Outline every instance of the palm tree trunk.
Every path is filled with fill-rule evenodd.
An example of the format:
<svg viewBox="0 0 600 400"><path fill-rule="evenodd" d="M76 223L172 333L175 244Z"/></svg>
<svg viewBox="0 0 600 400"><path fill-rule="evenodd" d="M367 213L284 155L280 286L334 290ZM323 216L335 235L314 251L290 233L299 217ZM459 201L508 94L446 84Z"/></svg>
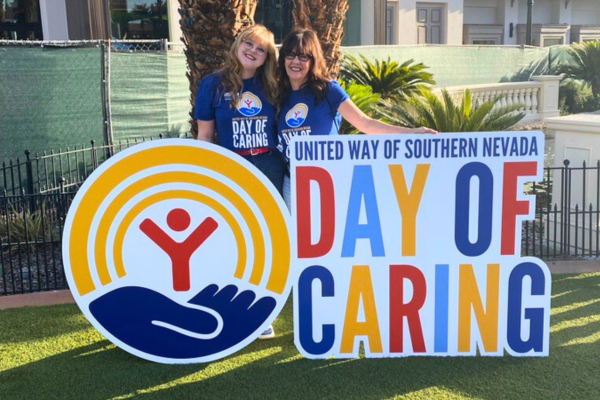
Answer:
<svg viewBox="0 0 600 400"><path fill-rule="evenodd" d="M598 99L600 96L600 82L592 82L591 86L592 90L592 93L595 99Z"/></svg>
<svg viewBox="0 0 600 400"><path fill-rule="evenodd" d="M339 74L341 54L339 50L343 36L343 25L348 7L348 0L293 0L294 8L293 15L295 27L309 29L316 31L322 46L326 60L328 72L332 78L336 78Z"/></svg>
<svg viewBox="0 0 600 400"><path fill-rule="evenodd" d="M189 70L187 74L190 84L192 110L190 114L191 119L192 135L197 138L197 126L194 117L194 106L196 93L199 83L203 76L213 72L222 66L228 51L236 36L244 29L254 24L254 16L258 0L178 0L180 5L180 24L183 35L182 39L185 45L185 53Z"/></svg>

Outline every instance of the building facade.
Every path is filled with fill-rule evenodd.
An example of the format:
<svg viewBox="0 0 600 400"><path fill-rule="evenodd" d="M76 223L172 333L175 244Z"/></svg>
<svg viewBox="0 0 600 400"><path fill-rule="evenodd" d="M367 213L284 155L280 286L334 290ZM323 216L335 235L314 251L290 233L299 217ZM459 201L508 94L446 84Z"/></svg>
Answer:
<svg viewBox="0 0 600 400"><path fill-rule="evenodd" d="M440 44L459 45L463 44L516 45L525 43L527 12L527 0L348 0L349 8L346 16L344 45L405 44ZM181 37L177 0L0 0L0 39L21 40L50 40L115 39L165 39L177 43ZM535 0L533 10L532 40L534 45L545 46L600 39L600 0ZM255 20L270 28L275 34L277 41L281 40L293 26L291 0L259 0Z"/></svg>

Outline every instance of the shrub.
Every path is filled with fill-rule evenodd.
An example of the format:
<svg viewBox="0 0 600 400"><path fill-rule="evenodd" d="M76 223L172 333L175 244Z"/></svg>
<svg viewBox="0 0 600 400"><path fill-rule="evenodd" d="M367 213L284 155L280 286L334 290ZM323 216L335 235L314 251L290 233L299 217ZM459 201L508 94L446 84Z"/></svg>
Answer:
<svg viewBox="0 0 600 400"><path fill-rule="evenodd" d="M466 88L459 105L455 104L447 90L443 89L441 101L434 93L425 93L422 97L409 99L407 107L392 100L383 100L375 108L375 112L383 119L391 124L414 128L423 126L427 126L440 132L462 132L495 131L507 130L513 126L525 116L524 112L517 111L524 106L520 104L494 108L497 102L503 99L502 95L497 96L485 102L479 103L474 103L470 91Z"/></svg>
<svg viewBox="0 0 600 400"><path fill-rule="evenodd" d="M581 81L586 85L590 87L595 98L600 97L600 42L596 41L590 41L582 43L575 43L569 46L566 50L571 59L568 63L559 64L555 72L565 74L566 80L577 80Z"/></svg>
<svg viewBox="0 0 600 400"><path fill-rule="evenodd" d="M352 82L349 84L342 83L342 85L356 106L363 112L368 115L372 115L374 107L380 99L381 95L377 93L373 93L371 86L362 85ZM343 120L340 129L340 134L356 134L360 133L356 128L345 120Z"/></svg>
<svg viewBox="0 0 600 400"><path fill-rule="evenodd" d="M365 56L360 55L360 60L351 55L345 55L342 63L341 74L342 80L348 84L352 82L362 85L371 87L373 93L380 94L382 98L395 98L400 100L404 100L428 90L431 85L435 84L432 74L424 70L429 68L422 63L414 63L413 59L407 61L401 64L388 58L387 60L377 60L373 63L368 60Z"/></svg>
<svg viewBox="0 0 600 400"><path fill-rule="evenodd" d="M57 221L52 219L44 202L40 208L32 212L25 208L18 210L11 204L9 207L10 212L4 215L0 214L0 243L11 245L11 250L14 251L20 250L27 251L31 250L35 245L58 240L60 236L59 234Z"/></svg>
<svg viewBox="0 0 600 400"><path fill-rule="evenodd" d="M600 99L594 98L591 88L580 81L574 80L569 80L564 82L560 85L559 96L559 107L562 114L572 114L596 111L600 109Z"/></svg>

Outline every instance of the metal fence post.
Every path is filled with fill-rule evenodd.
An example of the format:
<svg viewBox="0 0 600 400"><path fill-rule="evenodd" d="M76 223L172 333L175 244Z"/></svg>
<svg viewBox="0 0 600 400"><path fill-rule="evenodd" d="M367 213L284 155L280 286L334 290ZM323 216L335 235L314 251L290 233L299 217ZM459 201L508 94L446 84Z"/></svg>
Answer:
<svg viewBox="0 0 600 400"><path fill-rule="evenodd" d="M90 143L91 143L91 147L90 151L91 155L92 171L96 169L98 167L98 163L96 150L95 145L95 140L91 140Z"/></svg>
<svg viewBox="0 0 600 400"><path fill-rule="evenodd" d="M103 103L104 133L105 159L109 159L112 154L112 149L114 140L112 126L111 102L110 99L111 94L110 85L110 79L111 71L110 67L111 61L111 49L112 45L110 39L108 42L104 41L101 42L102 55L101 62L102 83L101 81Z"/></svg>
<svg viewBox="0 0 600 400"><path fill-rule="evenodd" d="M30 152L29 150L25 150L26 160L26 167L27 183L26 187L27 189L26 193L29 194L33 194L34 192L33 175L32 164L30 158Z"/></svg>
<svg viewBox="0 0 600 400"><path fill-rule="evenodd" d="M561 239L562 249L562 253L568 255L570 250L570 184L571 172L569 168L570 162L567 158L563 163L564 167L563 172L562 186L561 190L562 194L562 235Z"/></svg>

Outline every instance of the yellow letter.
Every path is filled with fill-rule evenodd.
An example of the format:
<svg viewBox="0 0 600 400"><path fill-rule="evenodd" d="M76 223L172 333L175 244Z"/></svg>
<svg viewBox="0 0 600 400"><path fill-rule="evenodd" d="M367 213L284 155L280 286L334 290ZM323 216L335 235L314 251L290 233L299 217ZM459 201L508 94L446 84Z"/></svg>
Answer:
<svg viewBox="0 0 600 400"><path fill-rule="evenodd" d="M382 345L377 313L371 278L370 269L368 265L353 266L346 308L346 312L341 347L341 353L351 353L356 336L363 335L368 337L369 349L371 353L382 353ZM365 322L358 322L358 312L361 296L365 317Z"/></svg>
<svg viewBox="0 0 600 400"><path fill-rule="evenodd" d="M402 256L416 256L416 217L429 171L430 164L417 164L410 191L408 189L405 178L402 165L389 165L389 169L394 187L397 200L402 217Z"/></svg>
<svg viewBox="0 0 600 400"><path fill-rule="evenodd" d="M458 347L458 352L469 352L471 340L471 308L473 309L485 351L490 352L497 352L499 285L499 264L488 264L487 270L486 309L484 313L481 297L478 288L472 264L460 264L459 287L459 319L458 334L459 338Z"/></svg>

